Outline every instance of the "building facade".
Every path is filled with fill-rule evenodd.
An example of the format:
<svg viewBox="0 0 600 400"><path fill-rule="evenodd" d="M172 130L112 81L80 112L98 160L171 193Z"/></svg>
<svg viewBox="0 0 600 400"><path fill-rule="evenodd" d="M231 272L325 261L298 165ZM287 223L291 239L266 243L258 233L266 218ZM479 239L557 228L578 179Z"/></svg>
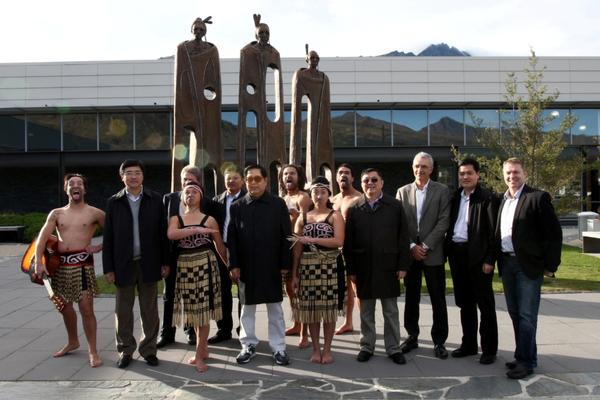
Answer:
<svg viewBox="0 0 600 400"><path fill-rule="evenodd" d="M146 185L165 193L170 186L174 65L172 57L160 60L0 64L0 212L47 211L63 202L62 174L78 170L90 177L89 202L103 208L105 199L119 188L118 166L124 158L140 158L147 164ZM450 150L451 145L474 152L481 151L476 139L478 129L500 126L505 115L498 111L505 106L504 83L509 73L514 72L521 78L529 59L521 57L359 57L355 58L321 58L320 69L329 75L331 83L332 122L336 163L349 162L358 170L368 166L377 166L384 171L387 190L391 193L399 186L411 180L410 162L417 151L427 151L435 157L437 179L452 186L456 185ZM545 111L557 117L547 129L553 129L568 112L577 117L577 122L565 137L571 151L582 152L590 159L595 159L600 131L600 57L548 57L539 59L549 91L560 90L560 96L553 108ZM222 131L226 160L235 159L239 59L222 59ZM303 58L282 59L284 90L286 138L289 145L291 80L294 70L306 66ZM597 170L581 176L581 209L596 211L599 199ZM275 104L273 78L269 76L267 104ZM250 128L246 142L251 154L256 142L256 134ZM251 113L247 119L248 126L256 126Z"/></svg>

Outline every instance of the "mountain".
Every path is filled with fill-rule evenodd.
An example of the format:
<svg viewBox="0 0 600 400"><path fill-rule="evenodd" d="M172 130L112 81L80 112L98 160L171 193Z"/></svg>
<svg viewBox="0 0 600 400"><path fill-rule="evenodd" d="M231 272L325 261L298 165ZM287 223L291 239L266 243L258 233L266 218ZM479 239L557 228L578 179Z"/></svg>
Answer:
<svg viewBox="0 0 600 400"><path fill-rule="evenodd" d="M444 43L438 44L432 44L422 51L416 55L417 56L452 56L467 57L471 56L468 52L462 51L453 46L451 47ZM413 52L406 53L395 50L381 56L415 56Z"/></svg>

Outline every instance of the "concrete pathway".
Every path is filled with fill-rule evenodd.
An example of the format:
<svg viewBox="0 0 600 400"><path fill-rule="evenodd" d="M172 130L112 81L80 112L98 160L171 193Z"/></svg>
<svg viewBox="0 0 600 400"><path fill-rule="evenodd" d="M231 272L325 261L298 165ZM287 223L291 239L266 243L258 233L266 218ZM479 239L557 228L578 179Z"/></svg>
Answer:
<svg viewBox="0 0 600 400"><path fill-rule="evenodd" d="M105 363L102 367L93 369L88 366L86 342L80 325L80 349L62 358L52 358L51 353L63 345L66 337L61 317L54 310L41 286L33 285L19 270L20 256L24 250L24 245L0 244L0 399L228 399L308 399L501 398L505 397L530 398L600 399L600 293L551 294L542 296L538 334L539 367L535 375L519 382L505 378L504 363L512 359L514 344L512 331L503 296L496 296L500 337L498 362L488 366L479 365L477 357L441 360L434 358L429 332L431 325L431 310L427 296L423 297L420 348L407 355L407 365L398 366L385 356L382 334L378 336L376 355L367 363L359 363L354 359L358 351L359 332L335 337L333 344L335 363L324 366L309 363L310 349L297 349L297 336L286 339L292 363L284 368L273 364L266 341L261 342L258 348L259 355L245 367L235 363L240 344L234 340L210 348L209 372L200 375L184 361L193 354L193 348L184 343L182 333L178 330L177 343L158 353L161 364L151 368L138 358L125 371L115 367L117 356L114 343L114 297L103 297L96 300L95 307L98 324L98 346ZM450 295L447 299L450 325L447 347L452 351L460 342L459 314ZM267 338L266 309L258 307L257 329L260 339ZM383 322L378 311L378 332L382 333ZM354 318L355 328L360 324L356 309ZM139 321L136 321L136 336L139 336ZM404 301L400 297L399 304L402 312Z"/></svg>

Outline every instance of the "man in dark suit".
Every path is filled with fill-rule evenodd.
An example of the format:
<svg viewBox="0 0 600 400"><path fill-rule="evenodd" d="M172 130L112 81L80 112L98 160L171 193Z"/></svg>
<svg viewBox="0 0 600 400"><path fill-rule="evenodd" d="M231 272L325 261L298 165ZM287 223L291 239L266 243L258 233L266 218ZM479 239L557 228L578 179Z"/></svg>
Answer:
<svg viewBox="0 0 600 400"><path fill-rule="evenodd" d="M170 247L170 257L171 273L165 278L165 282L163 294L163 316L161 332L157 344L158 349L164 347L175 342L175 338L176 328L172 325L175 290L177 257L178 257L177 247L173 241ZM182 204L180 200L181 191L164 194L163 203L165 208L167 223L172 216L180 214L180 208ZM193 165L187 165L182 170L180 175L182 188L190 181L200 182L202 171L197 167ZM201 204L201 208L204 213L215 218L217 211L215 202L208 198L202 197ZM184 329L188 344L192 345L196 345L196 335L193 326L184 326Z"/></svg>
<svg viewBox="0 0 600 400"><path fill-rule="evenodd" d="M507 376L512 379L521 379L532 374L537 365L537 348L536 344L537 316L539 310L541 287L545 275L553 277L561 261L562 231L551 201L550 195L546 192L534 189L525 184L526 176L522 161L516 158L509 158L503 164L503 176L508 189L505 193L500 207L496 231L496 249L500 254L498 260L499 272L502 279L508 311L513 324L516 346L514 353L515 360L507 363Z"/></svg>
<svg viewBox="0 0 600 400"><path fill-rule="evenodd" d="M228 227L227 243L230 255L230 271L231 279L238 284L240 300L242 304L240 338L242 349L235 360L241 364L248 363L256 354L258 339L255 333L255 314L257 304L266 304L268 320L269 342L275 363L279 365L288 365L289 358L285 350L285 324L282 305L282 275L285 276L291 268L291 253L287 239L291 234L291 225L287 206L282 199L267 192L268 182L268 173L264 167L257 165L250 165L245 168L244 173L248 193L231 206L231 220Z"/></svg>
<svg viewBox="0 0 600 400"><path fill-rule="evenodd" d="M406 299L404 315L405 328L410 336L401 344L402 352L407 353L418 347L419 323L419 307L422 282L422 276L424 273L433 311L433 322L431 333L434 345L434 353L437 358L447 359L448 353L444 345L448 335L448 323L445 293L445 277L443 248L445 235L449 224L449 191L446 186L430 179L434 165L433 158L428 153L420 152L415 157L412 164L415 181L398 189L397 197L402 203L407 220L410 238L410 248L412 263L404 280L406 287Z"/></svg>
<svg viewBox="0 0 600 400"><path fill-rule="evenodd" d="M242 173L237 166L233 165L228 167L224 171L224 177L226 190L212 199L217 204L217 215L216 217L225 245L227 245L227 229L230 219L230 206L237 200L246 194ZM229 275L229 271L222 264L220 267L223 318L217 322L218 332L207 340L209 344L214 344L231 339L232 335L233 322L232 313L232 298L231 294L232 282ZM238 317L241 310L241 304L238 308Z"/></svg>
<svg viewBox="0 0 600 400"><path fill-rule="evenodd" d="M159 325L157 301L157 281L169 275L169 260L168 241L166 235L167 221L160 194L143 187L144 167L140 160L126 160L120 165L119 173L126 187L109 198L106 207L106 216L103 234L103 269L107 282L116 284L116 338L119 357L116 365L120 368L126 368L132 360L132 355L136 347L133 331L135 293L137 288L143 334L138 347L140 354L151 367L159 364L156 356Z"/></svg>
<svg viewBox="0 0 600 400"><path fill-rule="evenodd" d="M407 363L400 348L400 331L397 299L400 294L400 279L405 277L409 262L409 247L405 216L401 205L398 201L382 192L384 182L380 171L374 168L368 168L361 173L361 184L364 195L348 209L345 234L344 253L349 279L356 284L358 297L360 301L361 334L360 351L356 359L360 362L367 362L374 354L376 338L375 319L375 306L378 298L382 307L384 323L384 339L386 352L393 362L400 364Z"/></svg>
<svg viewBox="0 0 600 400"><path fill-rule="evenodd" d="M452 357L459 358L478 354L477 334L478 326L477 308L479 307L481 318L480 330L482 354L479 361L482 365L495 362L498 345L498 331L492 282L495 260L495 228L498 203L494 194L479 184L479 164L475 159L467 158L460 163L458 172L459 186L452 199L449 230L446 235L446 254L448 258L452 275L456 305L460 308L460 315L463 334L460 347L451 352Z"/></svg>

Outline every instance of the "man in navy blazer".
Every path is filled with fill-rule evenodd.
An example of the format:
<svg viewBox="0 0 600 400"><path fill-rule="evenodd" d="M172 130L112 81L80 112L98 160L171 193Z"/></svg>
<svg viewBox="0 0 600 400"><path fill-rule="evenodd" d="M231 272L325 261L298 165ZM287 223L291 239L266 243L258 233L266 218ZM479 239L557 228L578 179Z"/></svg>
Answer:
<svg viewBox="0 0 600 400"><path fill-rule="evenodd" d="M508 189L505 193L499 211L496 232L496 248L499 253L498 264L503 283L508 312L512 320L516 345L514 356L515 360L506 363L508 377L512 379L521 379L532 374L537 364L536 332L541 290L544 275L553 277L560 263L562 240L562 231L548 193L525 185L526 174L522 161L516 158L509 158L503 164L503 176Z"/></svg>

